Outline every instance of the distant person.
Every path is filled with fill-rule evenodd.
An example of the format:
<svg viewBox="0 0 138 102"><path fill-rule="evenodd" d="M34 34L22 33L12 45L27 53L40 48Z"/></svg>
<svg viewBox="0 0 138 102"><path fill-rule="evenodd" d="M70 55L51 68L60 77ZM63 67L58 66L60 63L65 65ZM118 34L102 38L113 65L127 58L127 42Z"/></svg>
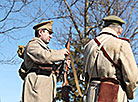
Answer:
<svg viewBox="0 0 138 102"><path fill-rule="evenodd" d="M86 94L86 102L127 102L128 99L133 99L134 97L134 93L136 90L138 83L138 71L135 59L129 43L128 39L124 38L120 38L118 37L122 32L123 30L122 25L126 22L117 16L112 15L104 18L103 19L104 23L104 27L98 36L87 43L84 48L84 60L85 72L88 79L88 90Z"/></svg>
<svg viewBox="0 0 138 102"><path fill-rule="evenodd" d="M24 61L23 65L27 70L27 75L24 79L23 91L22 98L22 102L55 102L56 92L56 79L55 62L66 60L65 59L65 55L69 55L70 52L66 49L57 50L53 50L48 47L47 44L49 44L50 40L52 37L52 32L53 34L52 27L53 21L48 21L41 23L34 26L33 28L35 31L35 37L31 40L30 40L25 48L24 54L23 57Z"/></svg>

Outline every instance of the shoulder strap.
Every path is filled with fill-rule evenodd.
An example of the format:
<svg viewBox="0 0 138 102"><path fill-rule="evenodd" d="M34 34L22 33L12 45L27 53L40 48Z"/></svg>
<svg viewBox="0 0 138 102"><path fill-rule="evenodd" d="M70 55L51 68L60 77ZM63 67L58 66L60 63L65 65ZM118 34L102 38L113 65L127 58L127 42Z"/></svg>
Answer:
<svg viewBox="0 0 138 102"><path fill-rule="evenodd" d="M118 68L120 71L120 68L111 58L105 50L103 46L101 48L101 51L102 49L104 56L116 67L114 68ZM94 37L94 40L97 44L99 47L101 44L96 37L95 39Z"/></svg>

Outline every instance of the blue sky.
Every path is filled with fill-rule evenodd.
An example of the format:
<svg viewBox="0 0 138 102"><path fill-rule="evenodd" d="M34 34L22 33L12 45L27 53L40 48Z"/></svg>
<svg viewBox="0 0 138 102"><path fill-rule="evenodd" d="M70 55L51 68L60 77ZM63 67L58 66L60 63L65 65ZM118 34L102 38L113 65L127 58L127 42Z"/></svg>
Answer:
<svg viewBox="0 0 138 102"><path fill-rule="evenodd" d="M0 72L0 83L1 81L0 88L0 102L19 102L21 98L21 94L22 82L18 76L17 69L18 69L18 65L1 65L0 68L1 69Z"/></svg>

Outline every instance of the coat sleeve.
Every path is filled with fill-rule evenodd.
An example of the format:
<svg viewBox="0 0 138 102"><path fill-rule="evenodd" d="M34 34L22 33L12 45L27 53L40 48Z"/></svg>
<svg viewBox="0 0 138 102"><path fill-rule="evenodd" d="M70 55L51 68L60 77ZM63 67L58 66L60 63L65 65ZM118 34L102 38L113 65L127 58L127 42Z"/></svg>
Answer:
<svg viewBox="0 0 138 102"><path fill-rule="evenodd" d="M125 41L125 43L124 41L121 47L120 55L121 65L122 70L123 80L126 84L126 92L129 99L133 99L135 97L133 96L135 89L136 91L136 89L138 85L138 71L135 59L133 53L131 49L131 47L129 43Z"/></svg>
<svg viewBox="0 0 138 102"><path fill-rule="evenodd" d="M63 54L61 50L51 50L45 49L38 43L34 41L33 41L29 43L27 47L27 56L29 56L33 61L34 62L38 64L53 64L53 62L59 61L63 61L65 59L65 55Z"/></svg>

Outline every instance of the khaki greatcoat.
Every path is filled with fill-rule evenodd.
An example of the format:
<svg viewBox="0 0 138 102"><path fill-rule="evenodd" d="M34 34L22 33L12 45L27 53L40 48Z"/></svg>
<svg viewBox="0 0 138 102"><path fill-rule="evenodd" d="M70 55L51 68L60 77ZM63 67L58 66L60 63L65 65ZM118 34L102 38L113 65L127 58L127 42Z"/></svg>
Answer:
<svg viewBox="0 0 138 102"><path fill-rule="evenodd" d="M137 87L138 83L138 71L137 67L136 62L133 55L130 44L127 41L116 38L117 37L118 37L117 33L112 29L108 27L105 27L101 32L101 33L104 32L112 33L112 35L110 34L102 34L97 37L98 41L99 40L106 51L115 63L122 69L122 73L112 65L112 63L104 56L102 51L100 50L100 46L98 49L97 42L96 44L94 40L92 40L85 45L84 50L84 59L85 71L88 72L89 78L106 77L117 78L122 79L126 84L126 88L127 94L126 96L126 92L121 88L123 87L119 86L119 90L117 100L117 102L127 102L127 95L130 97L128 98L133 98L133 94ZM98 93L100 84L100 81L92 81L91 83L90 81L90 86L89 86L86 99L87 99L87 102L97 102ZM121 74L123 76L123 80L121 76Z"/></svg>
<svg viewBox="0 0 138 102"><path fill-rule="evenodd" d="M56 77L52 72L50 76L42 75L38 75L34 72L30 72L26 77L24 81L23 91L22 98L22 102L52 102L56 95ZM50 50L46 44L39 38L35 37L28 43L25 49L24 56L24 60L25 66L28 70L33 69L38 69L40 64L54 64L54 62L59 61L63 61L65 58L64 54L59 50Z"/></svg>

